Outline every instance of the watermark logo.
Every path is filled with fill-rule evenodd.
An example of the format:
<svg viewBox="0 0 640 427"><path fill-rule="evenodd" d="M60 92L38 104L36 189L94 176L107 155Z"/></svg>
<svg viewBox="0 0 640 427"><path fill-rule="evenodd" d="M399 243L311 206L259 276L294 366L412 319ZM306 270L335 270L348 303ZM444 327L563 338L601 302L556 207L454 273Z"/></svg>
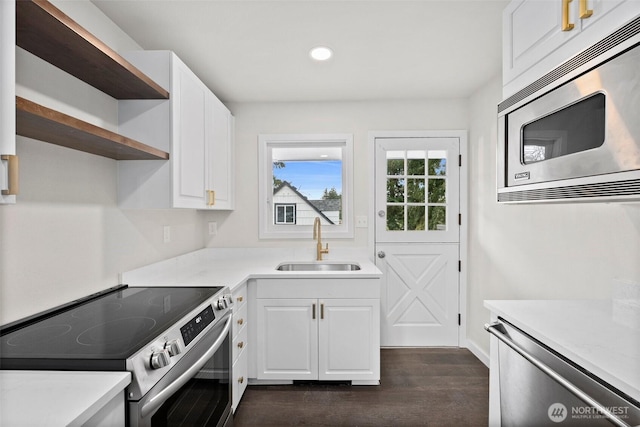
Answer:
<svg viewBox="0 0 640 427"><path fill-rule="evenodd" d="M554 403L548 407L548 416L551 421L557 423L563 422L567 418L568 412L566 406L561 403Z"/></svg>

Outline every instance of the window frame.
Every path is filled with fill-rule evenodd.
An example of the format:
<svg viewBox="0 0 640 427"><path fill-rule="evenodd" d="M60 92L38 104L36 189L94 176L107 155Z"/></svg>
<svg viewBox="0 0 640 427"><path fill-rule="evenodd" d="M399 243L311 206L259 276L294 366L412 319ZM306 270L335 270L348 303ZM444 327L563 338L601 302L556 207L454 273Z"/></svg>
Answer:
<svg viewBox="0 0 640 427"><path fill-rule="evenodd" d="M296 225L297 221L297 205L293 203L274 203L274 225ZM287 212L287 208L293 208L293 223L286 222ZM284 208L284 214L285 222L278 222L277 217L278 219L278 211L277 213L278 208Z"/></svg>
<svg viewBox="0 0 640 427"><path fill-rule="evenodd" d="M260 134L258 137L259 151L258 176L259 186L259 239L310 239L313 234L313 225L296 225L274 224L273 185L273 163L272 148L298 147L342 147L342 224L329 226L325 225L322 230L323 237L330 238L353 238L354 234L353 223L353 134Z"/></svg>

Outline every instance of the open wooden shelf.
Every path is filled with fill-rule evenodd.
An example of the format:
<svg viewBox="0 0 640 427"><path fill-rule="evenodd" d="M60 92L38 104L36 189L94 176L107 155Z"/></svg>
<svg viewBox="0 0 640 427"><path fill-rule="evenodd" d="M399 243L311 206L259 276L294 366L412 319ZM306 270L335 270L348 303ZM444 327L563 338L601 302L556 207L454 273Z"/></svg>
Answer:
<svg viewBox="0 0 640 427"><path fill-rule="evenodd" d="M73 20L46 0L17 0L16 5L16 44L26 50L107 94L117 99L169 99L168 92Z"/></svg>
<svg viewBox="0 0 640 427"><path fill-rule="evenodd" d="M163 151L62 113L48 108L23 98L16 96L16 134L23 136L97 155L119 160L169 160L169 154Z"/></svg>

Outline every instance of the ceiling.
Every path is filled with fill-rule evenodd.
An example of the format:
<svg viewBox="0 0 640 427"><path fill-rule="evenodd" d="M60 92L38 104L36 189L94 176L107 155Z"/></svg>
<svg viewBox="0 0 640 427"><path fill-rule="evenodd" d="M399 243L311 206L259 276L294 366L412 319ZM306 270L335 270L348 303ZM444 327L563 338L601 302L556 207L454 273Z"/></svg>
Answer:
<svg viewBox="0 0 640 427"><path fill-rule="evenodd" d="M225 102L353 101L467 97L501 70L501 16L507 0L196 0L91 0L95 5L145 49L171 49ZM316 45L328 45L334 52L333 58L323 64L310 59L309 50Z"/></svg>

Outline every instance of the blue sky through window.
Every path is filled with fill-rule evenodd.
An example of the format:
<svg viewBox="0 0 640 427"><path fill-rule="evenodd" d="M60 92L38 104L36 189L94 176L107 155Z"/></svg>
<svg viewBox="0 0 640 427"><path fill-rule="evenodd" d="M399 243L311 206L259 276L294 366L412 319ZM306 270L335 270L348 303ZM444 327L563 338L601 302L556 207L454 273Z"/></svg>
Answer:
<svg viewBox="0 0 640 427"><path fill-rule="evenodd" d="M342 161L336 160L323 160L319 161L284 161L285 168L273 168L273 174L275 178L285 181L287 181L297 188L299 192L310 200L321 199L325 189L335 188L340 195L342 192Z"/></svg>

